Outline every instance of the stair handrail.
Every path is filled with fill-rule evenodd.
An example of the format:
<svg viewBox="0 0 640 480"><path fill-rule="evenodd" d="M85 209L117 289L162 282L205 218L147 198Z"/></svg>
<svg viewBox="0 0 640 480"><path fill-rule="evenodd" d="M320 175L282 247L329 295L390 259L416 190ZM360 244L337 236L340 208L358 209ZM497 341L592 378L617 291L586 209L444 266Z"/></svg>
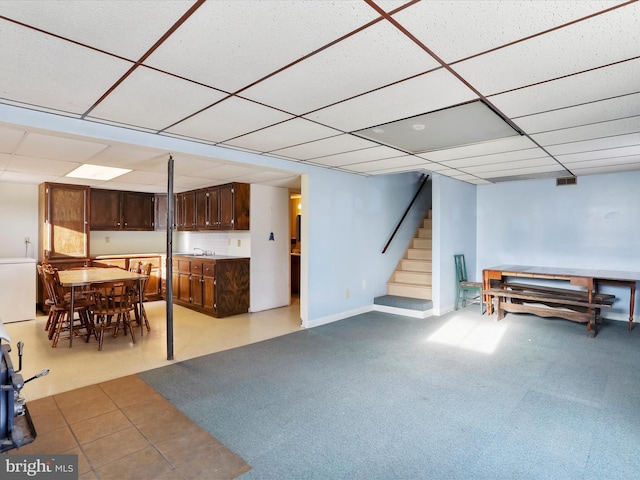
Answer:
<svg viewBox="0 0 640 480"><path fill-rule="evenodd" d="M398 223L395 228L389 239L382 250L382 254L386 253L387 250L401 226L413 205L417 199L428 179L430 175L422 174L422 182Z"/></svg>

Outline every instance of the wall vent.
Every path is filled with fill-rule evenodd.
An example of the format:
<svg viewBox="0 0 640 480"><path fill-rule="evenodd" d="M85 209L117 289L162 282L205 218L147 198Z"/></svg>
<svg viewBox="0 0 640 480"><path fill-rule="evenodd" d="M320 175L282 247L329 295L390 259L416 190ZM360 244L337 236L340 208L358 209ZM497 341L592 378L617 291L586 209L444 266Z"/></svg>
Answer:
<svg viewBox="0 0 640 480"><path fill-rule="evenodd" d="M577 177L561 177L556 179L556 184L557 186L570 185L576 185L577 183Z"/></svg>

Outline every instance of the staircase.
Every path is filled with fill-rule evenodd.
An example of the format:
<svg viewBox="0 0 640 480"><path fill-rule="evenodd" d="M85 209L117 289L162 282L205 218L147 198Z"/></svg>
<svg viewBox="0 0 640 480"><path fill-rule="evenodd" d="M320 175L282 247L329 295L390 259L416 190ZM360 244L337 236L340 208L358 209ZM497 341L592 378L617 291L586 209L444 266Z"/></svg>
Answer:
<svg viewBox="0 0 640 480"><path fill-rule="evenodd" d="M432 226L431 209L418 230L387 284L387 295L429 300L432 298Z"/></svg>

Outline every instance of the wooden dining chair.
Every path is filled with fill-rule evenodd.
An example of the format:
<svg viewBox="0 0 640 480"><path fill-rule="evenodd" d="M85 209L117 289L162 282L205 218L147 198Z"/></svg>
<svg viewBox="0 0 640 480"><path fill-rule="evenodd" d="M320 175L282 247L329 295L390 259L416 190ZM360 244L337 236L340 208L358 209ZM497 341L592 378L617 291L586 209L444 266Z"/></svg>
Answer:
<svg viewBox="0 0 640 480"><path fill-rule="evenodd" d="M456 297L454 310L458 310L460 306L466 307L468 303L477 303L481 304L481 309L484 314L484 304L482 298L482 283L469 281L468 279L464 254L455 254L454 258L456 273Z"/></svg>
<svg viewBox="0 0 640 480"><path fill-rule="evenodd" d="M145 263L139 262L136 273L141 274L146 276L146 278L140 281L135 287L133 294L133 300L135 318L137 323L140 327L140 335L144 336L144 328L146 328L149 333L151 330L150 325L144 305L145 297L145 292L149 277L153 266L152 263Z"/></svg>
<svg viewBox="0 0 640 480"><path fill-rule="evenodd" d="M52 348L57 347L59 340L64 337L63 334L68 333L67 339L71 339L72 336L84 336L86 342L88 342L90 336L93 332L93 326L89 312L89 308L94 298L83 295L81 296L74 296L74 306L73 313L70 317L70 294L65 294L64 289L60 283L57 270L48 265L42 267L43 280L50 302L50 318L48 331L50 340L52 340Z"/></svg>
<svg viewBox="0 0 640 480"><path fill-rule="evenodd" d="M102 351L105 332L110 331L114 332L112 336L116 338L121 327L125 334L128 332L133 343L136 343L135 333L131 323L131 313L134 309L133 302L133 294L137 281L125 281L121 282L114 282L94 284L91 289L95 292L95 300L91 310L93 317L93 323L98 339L98 349Z"/></svg>

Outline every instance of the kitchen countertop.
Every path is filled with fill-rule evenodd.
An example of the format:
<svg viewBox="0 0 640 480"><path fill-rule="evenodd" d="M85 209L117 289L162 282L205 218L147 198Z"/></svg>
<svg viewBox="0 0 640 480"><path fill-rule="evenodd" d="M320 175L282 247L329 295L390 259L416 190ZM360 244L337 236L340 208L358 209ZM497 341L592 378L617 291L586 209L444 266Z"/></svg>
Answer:
<svg viewBox="0 0 640 480"><path fill-rule="evenodd" d="M204 255L189 253L173 253L172 256L187 257L196 259L211 260L220 260L233 259L237 259L250 258L248 257L243 257L224 255Z"/></svg>

